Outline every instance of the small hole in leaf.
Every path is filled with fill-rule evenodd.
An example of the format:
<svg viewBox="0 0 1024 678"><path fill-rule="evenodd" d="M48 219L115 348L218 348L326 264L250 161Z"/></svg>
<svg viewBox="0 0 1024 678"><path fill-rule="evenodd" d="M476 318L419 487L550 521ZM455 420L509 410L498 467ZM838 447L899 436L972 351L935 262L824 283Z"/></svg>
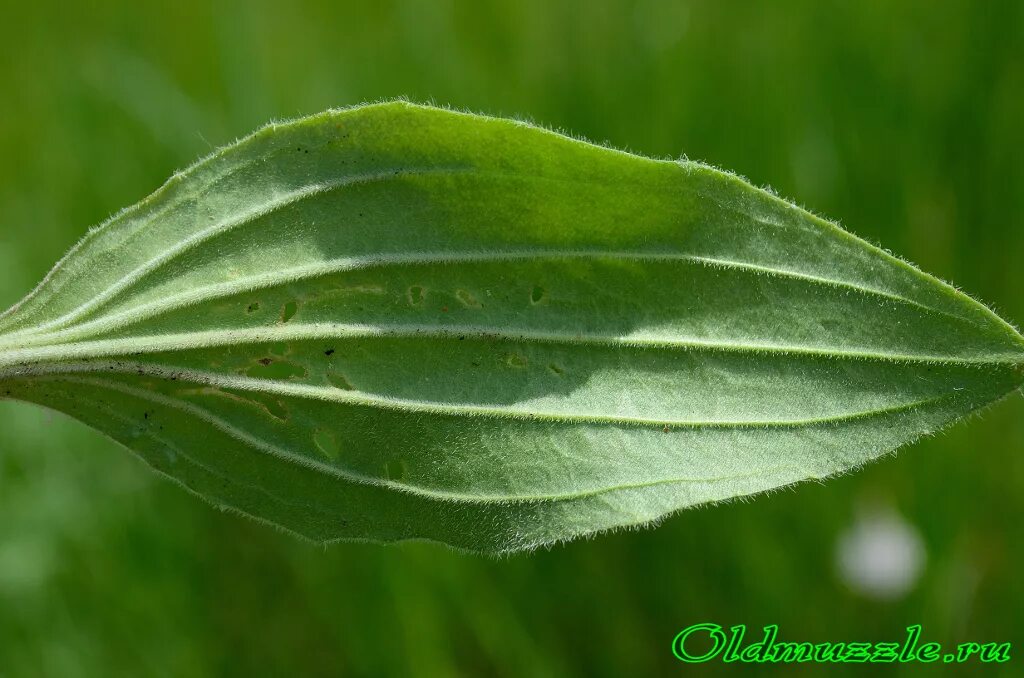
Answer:
<svg viewBox="0 0 1024 678"><path fill-rule="evenodd" d="M408 301L412 305L419 305L426 299L426 290L423 286L417 285L413 285L408 289L407 294Z"/></svg>
<svg viewBox="0 0 1024 678"><path fill-rule="evenodd" d="M258 361L259 364L249 368L246 373L249 377L282 380L298 378L303 378L307 376L307 371L301 366L285 361L275 361L271 359L265 358Z"/></svg>
<svg viewBox="0 0 1024 678"><path fill-rule="evenodd" d="M298 303L294 300L286 303L283 307L281 313L281 321L285 323L289 322L296 314L298 310Z"/></svg>
<svg viewBox="0 0 1024 678"><path fill-rule="evenodd" d="M546 300L547 294L546 290L542 287L538 285L533 287L532 291L530 296L531 304L536 305L541 303Z"/></svg>
<svg viewBox="0 0 1024 678"><path fill-rule="evenodd" d="M335 436L331 431L320 429L314 432L313 440L314 444L322 454L332 460L337 460L340 454L340 447Z"/></svg>
<svg viewBox="0 0 1024 678"><path fill-rule="evenodd" d="M464 306L468 308L481 308L482 304L476 298L473 294L465 290L459 289L455 295L458 301Z"/></svg>

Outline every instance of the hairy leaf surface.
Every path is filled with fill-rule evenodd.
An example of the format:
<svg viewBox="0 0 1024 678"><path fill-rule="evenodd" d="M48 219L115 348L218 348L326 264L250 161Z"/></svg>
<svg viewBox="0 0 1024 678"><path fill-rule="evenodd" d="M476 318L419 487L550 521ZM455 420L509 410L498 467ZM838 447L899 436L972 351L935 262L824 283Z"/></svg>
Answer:
<svg viewBox="0 0 1024 678"><path fill-rule="evenodd" d="M155 194L89 233L24 301L0 317L0 394L57 409L100 430L207 500L317 540L427 538L478 551L511 551L654 520L683 508L828 476L870 461L1012 392L1024 383L1024 339L1007 323L962 293L812 214L723 172L697 163L658 161L598 147L520 123L397 102L336 111L265 128L175 176Z"/></svg>

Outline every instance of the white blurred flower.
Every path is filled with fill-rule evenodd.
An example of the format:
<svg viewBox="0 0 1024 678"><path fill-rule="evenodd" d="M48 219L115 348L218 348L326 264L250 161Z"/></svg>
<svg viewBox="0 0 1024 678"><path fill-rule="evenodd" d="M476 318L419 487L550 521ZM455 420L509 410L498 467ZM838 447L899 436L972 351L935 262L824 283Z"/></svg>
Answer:
<svg viewBox="0 0 1024 678"><path fill-rule="evenodd" d="M865 596L878 599L891 600L903 597L914 587L924 566L926 554L920 535L914 527L891 509L876 509L862 514L851 528L840 535L836 548L837 565L841 579L853 590Z"/></svg>

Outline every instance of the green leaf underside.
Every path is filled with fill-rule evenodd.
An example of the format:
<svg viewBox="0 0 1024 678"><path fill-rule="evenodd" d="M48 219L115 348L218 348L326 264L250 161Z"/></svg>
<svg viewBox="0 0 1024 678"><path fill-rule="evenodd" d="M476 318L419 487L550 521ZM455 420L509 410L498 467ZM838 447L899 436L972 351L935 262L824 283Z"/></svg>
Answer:
<svg viewBox="0 0 1024 678"><path fill-rule="evenodd" d="M23 302L0 318L0 395L53 407L100 430L207 500L319 541L429 539L472 550L503 553L652 521L683 508L833 475L872 460L1010 393L1024 383L1024 339L983 305L816 216L701 163L652 160L576 141L529 125L396 102L336 111L265 128L172 178L160 191L91 232Z"/></svg>

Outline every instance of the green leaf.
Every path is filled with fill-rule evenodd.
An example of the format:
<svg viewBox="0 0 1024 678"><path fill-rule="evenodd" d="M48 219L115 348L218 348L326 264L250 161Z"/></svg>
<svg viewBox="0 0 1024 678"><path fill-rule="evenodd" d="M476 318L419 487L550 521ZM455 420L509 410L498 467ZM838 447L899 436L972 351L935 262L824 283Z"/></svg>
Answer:
<svg viewBox="0 0 1024 678"><path fill-rule="evenodd" d="M964 294L804 210L706 165L643 158L573 140L529 125L402 103L338 110L263 129L173 177L160 191L90 232L24 301L0 318L0 395L46 405L83 421L137 453L153 467L210 501L316 540L426 538L478 551L508 552L658 519L679 509L833 475L870 461L1012 392L1024 383L1024 340L1010 325Z"/></svg>

